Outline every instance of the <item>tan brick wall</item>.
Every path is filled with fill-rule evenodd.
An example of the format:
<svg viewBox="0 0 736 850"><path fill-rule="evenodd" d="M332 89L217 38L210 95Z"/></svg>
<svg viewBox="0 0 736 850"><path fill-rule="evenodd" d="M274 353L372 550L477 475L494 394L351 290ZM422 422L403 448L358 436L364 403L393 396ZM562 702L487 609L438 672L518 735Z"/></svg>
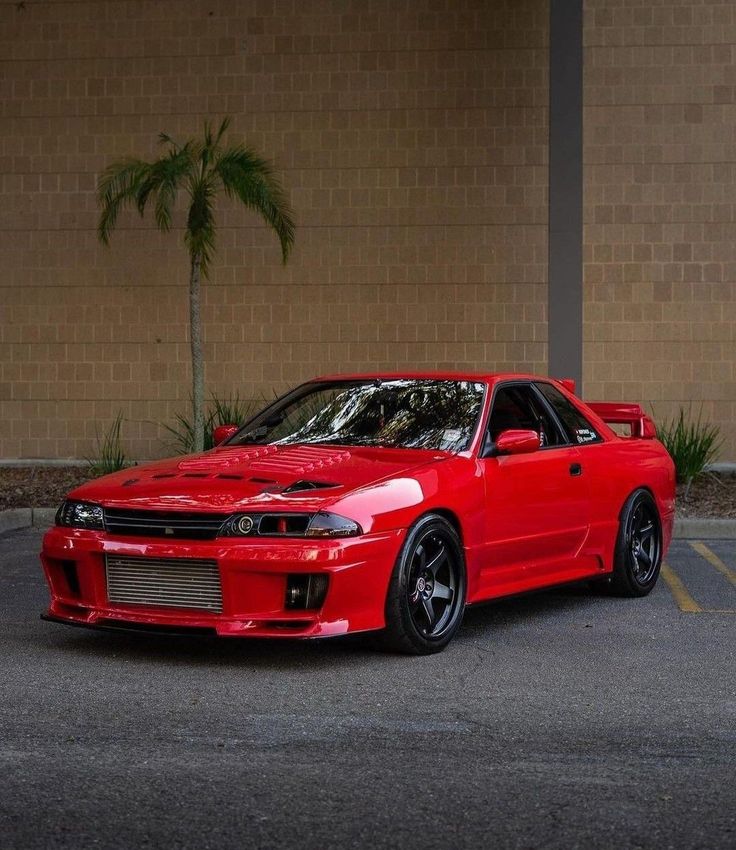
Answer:
<svg viewBox="0 0 736 850"><path fill-rule="evenodd" d="M233 138L246 140L274 160L298 214L297 242L292 261L282 268L275 240L253 217L222 203L218 257L205 296L207 383L212 390L257 397L324 371L416 367L544 369L546 360L547 2L482 2L470 0L312 0L60 2L3 4L0 30L3 204L0 213L2 281L0 456L82 457L92 450L96 422L105 427L120 409L126 418L124 433L131 455L143 458L163 454L161 423L186 406L188 393L187 262L179 231L164 236L132 215L122 218L109 251L96 244L95 176L110 160L130 153L151 157L159 131L182 137L199 132L204 118L233 115Z"/></svg>
<svg viewBox="0 0 736 850"><path fill-rule="evenodd" d="M719 425L726 439L722 459L736 460L736 141L736 75L732 58L736 47L736 4L728 2L634 2L630 0L585 0L584 153L585 244L584 375L588 397L640 400L652 408L659 419L673 415L681 404Z"/></svg>

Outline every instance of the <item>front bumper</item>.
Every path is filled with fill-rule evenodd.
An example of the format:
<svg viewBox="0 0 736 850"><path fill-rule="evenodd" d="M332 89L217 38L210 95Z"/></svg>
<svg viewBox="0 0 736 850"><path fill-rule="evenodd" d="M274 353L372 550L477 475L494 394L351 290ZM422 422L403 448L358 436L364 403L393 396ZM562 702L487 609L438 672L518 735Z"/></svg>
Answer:
<svg viewBox="0 0 736 850"><path fill-rule="evenodd" d="M284 637L321 637L383 628L385 602L390 576L404 537L404 529L337 540L276 539L191 541L136 538L113 538L104 532L52 527L44 537L41 559L51 594L51 604L44 618L76 625L103 628L150 628L174 631L206 630L221 636ZM204 559L216 560L222 589L222 612L115 602L108 599L105 555L151 558ZM294 610L284 607L288 574L327 573L328 589L320 609Z"/></svg>

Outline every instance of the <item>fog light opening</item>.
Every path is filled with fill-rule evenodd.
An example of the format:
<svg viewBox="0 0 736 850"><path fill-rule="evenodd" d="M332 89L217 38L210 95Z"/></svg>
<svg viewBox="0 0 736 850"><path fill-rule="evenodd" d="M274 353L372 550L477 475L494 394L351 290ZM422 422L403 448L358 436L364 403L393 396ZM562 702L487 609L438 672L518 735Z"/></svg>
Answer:
<svg viewBox="0 0 736 850"><path fill-rule="evenodd" d="M290 610L310 610L320 608L324 602L328 586L328 576L324 574L289 574L287 578L287 585L285 597L285 609Z"/></svg>
<svg viewBox="0 0 736 850"><path fill-rule="evenodd" d="M70 595L76 598L81 598L81 591L78 576L76 562L72 560L61 560L61 566Z"/></svg>

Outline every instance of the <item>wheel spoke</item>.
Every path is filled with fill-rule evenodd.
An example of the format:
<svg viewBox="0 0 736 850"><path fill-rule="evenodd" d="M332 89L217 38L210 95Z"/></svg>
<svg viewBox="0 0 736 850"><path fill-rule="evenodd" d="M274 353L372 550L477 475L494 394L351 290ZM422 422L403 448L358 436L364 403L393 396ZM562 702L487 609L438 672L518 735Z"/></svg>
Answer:
<svg viewBox="0 0 736 850"><path fill-rule="evenodd" d="M453 592L451 588L439 582L435 582L432 597L450 601L453 597Z"/></svg>
<svg viewBox="0 0 736 850"><path fill-rule="evenodd" d="M420 544L417 548L415 554L415 560L419 559L418 560L418 568L420 573L423 572L426 566L426 557L427 559L426 551L423 544Z"/></svg>
<svg viewBox="0 0 736 850"><path fill-rule="evenodd" d="M646 550L642 548L639 552L638 557L636 561L643 562L644 566L648 569L652 566L652 562L651 558L649 554Z"/></svg>
<svg viewBox="0 0 736 850"><path fill-rule="evenodd" d="M426 569L430 571L435 577L439 568L443 564L447 557L447 553L444 547L441 547L439 552L434 556L430 562L426 564Z"/></svg>
<svg viewBox="0 0 736 850"><path fill-rule="evenodd" d="M428 621L429 627L430 631L434 625L435 621L435 614L434 609L431 598L422 598L422 606Z"/></svg>
<svg viewBox="0 0 736 850"><path fill-rule="evenodd" d="M640 540L641 545L643 546L649 541L653 540L654 536L654 530L650 530L652 531L642 533Z"/></svg>

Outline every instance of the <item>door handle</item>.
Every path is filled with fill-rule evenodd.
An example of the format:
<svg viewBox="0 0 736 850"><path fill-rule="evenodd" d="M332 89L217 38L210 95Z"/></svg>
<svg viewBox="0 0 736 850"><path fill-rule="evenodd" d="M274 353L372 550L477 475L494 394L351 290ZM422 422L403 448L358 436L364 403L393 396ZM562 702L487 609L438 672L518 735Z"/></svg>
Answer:
<svg viewBox="0 0 736 850"><path fill-rule="evenodd" d="M580 476L582 473L582 465L579 463L572 463L569 468L569 472L571 476Z"/></svg>

